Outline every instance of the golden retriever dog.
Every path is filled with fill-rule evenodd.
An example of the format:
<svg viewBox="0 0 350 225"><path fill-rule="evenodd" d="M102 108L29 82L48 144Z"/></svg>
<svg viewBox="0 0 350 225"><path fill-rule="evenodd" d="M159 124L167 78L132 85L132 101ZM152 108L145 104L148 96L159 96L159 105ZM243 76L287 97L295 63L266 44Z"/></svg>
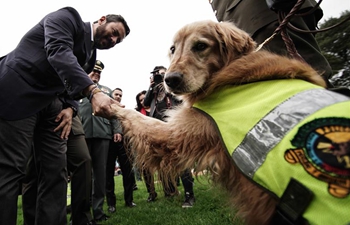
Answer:
<svg viewBox="0 0 350 225"><path fill-rule="evenodd" d="M166 90L184 101L182 105L167 112L167 121L162 121L142 115L134 110L122 108L117 105L112 106L113 114L121 121L125 135L135 151L136 163L155 171L160 171L173 178L187 168L193 168L197 171L207 170L214 184L218 184L226 190L237 215L246 224L287 224L280 217L285 217L294 224L346 224L350 219L345 211L350 209L349 151L350 141L349 99L345 96L326 90L326 83L319 74L308 65L300 61L277 55L264 51L256 51L256 44L247 33L227 22L199 21L185 26L176 33L169 53L170 59L170 66L164 78L164 86ZM318 156L318 162L312 160Z"/></svg>

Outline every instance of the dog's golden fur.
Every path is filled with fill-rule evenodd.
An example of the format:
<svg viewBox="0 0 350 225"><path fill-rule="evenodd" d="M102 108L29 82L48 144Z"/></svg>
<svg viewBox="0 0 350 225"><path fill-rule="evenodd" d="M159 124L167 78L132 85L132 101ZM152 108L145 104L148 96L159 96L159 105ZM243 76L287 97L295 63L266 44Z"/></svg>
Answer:
<svg viewBox="0 0 350 225"><path fill-rule="evenodd" d="M179 107L168 112L169 117L166 122L144 116L136 111L113 106L116 116L122 123L124 131L137 155L136 162L149 168L153 171L161 171L171 177L187 168L193 168L197 171L208 170L214 184L218 183L227 190L231 201L238 210L238 215L248 224L267 224L274 212L277 200L243 176L235 166L231 157L220 142L220 138L210 120L191 107L195 102L214 92L216 88L225 85L238 85L256 81L276 79L302 79L324 87L327 85L320 75L309 66L299 61L276 55L263 51L255 52L256 44L247 34L230 23L218 23L211 21L202 21L187 25L178 31L174 39L173 45L170 49L170 56L171 64L165 76L165 86L167 90L183 100L183 104Z"/></svg>

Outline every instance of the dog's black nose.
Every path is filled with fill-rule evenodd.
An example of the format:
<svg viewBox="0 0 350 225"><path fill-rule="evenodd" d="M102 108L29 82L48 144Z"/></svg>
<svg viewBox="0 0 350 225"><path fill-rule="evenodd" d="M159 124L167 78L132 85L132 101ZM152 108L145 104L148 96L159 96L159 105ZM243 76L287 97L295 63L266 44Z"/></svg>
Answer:
<svg viewBox="0 0 350 225"><path fill-rule="evenodd" d="M166 85L173 89L176 88L182 83L183 79L183 74L175 72L170 72L172 73L167 73L166 78L165 76L165 81Z"/></svg>

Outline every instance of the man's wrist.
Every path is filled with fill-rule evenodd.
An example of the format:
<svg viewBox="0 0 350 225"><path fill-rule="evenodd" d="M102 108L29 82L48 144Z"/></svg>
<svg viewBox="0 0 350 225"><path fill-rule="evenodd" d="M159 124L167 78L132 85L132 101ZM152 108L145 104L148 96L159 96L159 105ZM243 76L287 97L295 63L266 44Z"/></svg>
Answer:
<svg viewBox="0 0 350 225"><path fill-rule="evenodd" d="M92 99L95 94L99 92L102 92L97 86L95 87L90 91L89 99L90 103Z"/></svg>
<svg viewBox="0 0 350 225"><path fill-rule="evenodd" d="M91 96L91 91L96 88L97 88L97 85L95 84L93 84L84 89L83 94L85 97L89 98L90 94Z"/></svg>
<svg viewBox="0 0 350 225"><path fill-rule="evenodd" d="M75 117L76 116L78 111L77 108L76 108L73 106L69 106L69 109L70 107L73 111L73 117Z"/></svg>

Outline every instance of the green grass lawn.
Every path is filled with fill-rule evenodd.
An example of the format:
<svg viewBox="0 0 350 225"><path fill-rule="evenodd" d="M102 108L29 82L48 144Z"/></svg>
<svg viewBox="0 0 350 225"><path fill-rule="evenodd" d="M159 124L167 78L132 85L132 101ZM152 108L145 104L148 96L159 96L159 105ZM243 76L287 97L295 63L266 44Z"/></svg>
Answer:
<svg viewBox="0 0 350 225"><path fill-rule="evenodd" d="M156 189L158 194L158 199L154 202L149 203L146 201L148 194L145 185L142 181L137 181L138 190L134 191L134 201L137 205L135 208L129 208L124 206L122 179L122 176L115 176L116 187L115 190L117 198L117 211L113 214L108 214L110 219L101 224L116 225L237 225L242 224L238 221L234 220L234 211L226 205L225 195L209 184L205 178L199 178L199 180L195 180L194 191L196 199L195 205L191 208L187 208L183 209L181 206L184 199L183 188L181 184L179 188L181 195L170 198L165 198L160 185L156 185ZM17 224L23 224L21 205L21 198L18 205L18 215ZM105 202L105 208L107 213L107 206Z"/></svg>

